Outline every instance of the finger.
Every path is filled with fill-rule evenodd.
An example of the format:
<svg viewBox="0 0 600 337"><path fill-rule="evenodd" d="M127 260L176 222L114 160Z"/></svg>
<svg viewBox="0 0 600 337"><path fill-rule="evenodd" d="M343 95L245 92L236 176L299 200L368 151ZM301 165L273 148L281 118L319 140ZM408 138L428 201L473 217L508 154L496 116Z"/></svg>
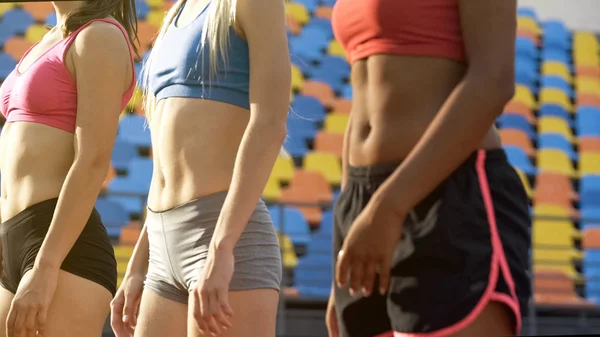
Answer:
<svg viewBox="0 0 600 337"><path fill-rule="evenodd" d="M215 335L219 335L221 332L221 328L219 327L215 318L216 315L220 314L220 309L218 301L218 297L216 289L209 292L207 296L209 303L208 301L209 314L207 318L208 329L211 334Z"/></svg>
<svg viewBox="0 0 600 337"><path fill-rule="evenodd" d="M192 292L193 309L193 313L198 329L201 334L204 334L206 329L202 316L201 301L201 300L198 289Z"/></svg>
<svg viewBox="0 0 600 337"><path fill-rule="evenodd" d="M14 324L16 317L17 313L13 303L10 308L9 311L6 322L6 336L9 337L13 337L14 335Z"/></svg>
<svg viewBox="0 0 600 337"><path fill-rule="evenodd" d="M362 291L364 296L370 296L372 293L376 275L376 271L377 261L369 261L365 266L363 272Z"/></svg>
<svg viewBox="0 0 600 337"><path fill-rule="evenodd" d="M339 251L343 252L339 257L336 266L336 281L337 285L341 288L345 288L347 284L349 266L350 260L348 252Z"/></svg>
<svg viewBox="0 0 600 337"><path fill-rule="evenodd" d="M13 327L13 336L16 337L21 337L24 335L25 329L25 324L26 312L25 310L21 310L21 308L18 308L14 322Z"/></svg>
<svg viewBox="0 0 600 337"><path fill-rule="evenodd" d="M379 291L381 295L383 295L387 292L390 282L391 263L390 258L386 257L380 262L379 269Z"/></svg>
<svg viewBox="0 0 600 337"><path fill-rule="evenodd" d="M123 322L124 301L124 297L123 292L119 292L111 303L111 326L116 336L117 337L129 337L133 335L133 328L129 325Z"/></svg>
<svg viewBox="0 0 600 337"><path fill-rule="evenodd" d="M350 294L353 296L358 296L360 292L362 284L363 276L363 272L366 262L356 259L350 264L350 278L349 282Z"/></svg>
<svg viewBox="0 0 600 337"><path fill-rule="evenodd" d="M131 295L125 294L124 299L123 310L122 315L123 322L132 327L136 327L135 326L137 322L137 312L136 300L131 297Z"/></svg>
<svg viewBox="0 0 600 337"><path fill-rule="evenodd" d="M228 300L228 295L227 290L221 288L217 294L217 298L215 302L219 307L220 311L215 317L216 322L222 327L226 329L231 328L231 322L230 318L232 317L232 311L229 305Z"/></svg>

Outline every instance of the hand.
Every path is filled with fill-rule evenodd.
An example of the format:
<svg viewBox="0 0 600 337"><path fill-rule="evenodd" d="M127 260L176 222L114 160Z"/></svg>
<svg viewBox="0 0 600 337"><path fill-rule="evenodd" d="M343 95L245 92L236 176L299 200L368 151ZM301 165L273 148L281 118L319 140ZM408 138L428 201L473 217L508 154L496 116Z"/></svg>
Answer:
<svg viewBox="0 0 600 337"><path fill-rule="evenodd" d="M116 336L117 337L133 337L135 327L137 323L137 312L141 299L143 288L144 276L135 274L126 274L114 298L111 303L111 326Z"/></svg>
<svg viewBox="0 0 600 337"><path fill-rule="evenodd" d="M203 334L209 333L214 336L219 336L227 329L232 326L231 321L233 313L228 301L229 284L233 275L234 267L234 256L232 250L226 250L210 249L209 253L203 269L193 290L190 294L189 303L199 330Z"/></svg>
<svg viewBox="0 0 600 337"><path fill-rule="evenodd" d="M47 314L56 289L59 269L50 268L39 268L35 266L22 281L12 301L6 324L6 332L8 337L20 337L25 336L30 337L43 336L45 331Z"/></svg>
<svg viewBox="0 0 600 337"><path fill-rule="evenodd" d="M329 337L339 337L339 332L337 316L336 312L335 303L333 295L333 290L329 300L326 313L326 324L328 331Z"/></svg>
<svg viewBox="0 0 600 337"><path fill-rule="evenodd" d="M397 211L393 206L385 202L386 198L378 198L374 196L352 224L339 253L336 268L336 281L339 287L344 288L349 287L352 296L358 296L360 289L365 296L370 296L373 290L376 274L379 273L379 291L383 296L388 288L393 254L401 235L406 213Z"/></svg>

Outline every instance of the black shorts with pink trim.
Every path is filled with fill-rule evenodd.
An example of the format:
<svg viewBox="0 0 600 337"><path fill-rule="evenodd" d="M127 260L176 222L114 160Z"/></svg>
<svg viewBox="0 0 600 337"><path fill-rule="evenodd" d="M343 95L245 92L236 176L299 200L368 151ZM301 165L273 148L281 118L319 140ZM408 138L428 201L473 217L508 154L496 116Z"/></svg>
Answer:
<svg viewBox="0 0 600 337"><path fill-rule="evenodd" d="M527 197L518 175L508 162L503 149L476 151L448 178L407 216L402 237L394 254L390 290L383 296L376 293L368 297L352 297L346 289L334 288L335 300L341 337L353 337L448 336L458 332L473 322L491 300L503 303L513 314L515 334L520 334L522 318L531 294L528 266L528 251L530 247L530 218ZM335 206L334 243L334 263L349 228L376 190L399 165L395 163L364 167L349 167L347 183Z"/></svg>

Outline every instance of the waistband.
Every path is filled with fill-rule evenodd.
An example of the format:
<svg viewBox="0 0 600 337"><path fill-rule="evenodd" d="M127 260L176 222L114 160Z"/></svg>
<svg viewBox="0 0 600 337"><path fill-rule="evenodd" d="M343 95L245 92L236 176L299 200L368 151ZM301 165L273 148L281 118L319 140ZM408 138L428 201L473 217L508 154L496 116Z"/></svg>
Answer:
<svg viewBox="0 0 600 337"><path fill-rule="evenodd" d="M348 179L354 181L367 181L374 182L383 180L390 176L403 161L402 159L400 161L378 164L370 166L348 166ZM481 150L474 151L457 169L467 166L474 166L479 156L485 154L485 163L506 163L508 160L506 155L502 147L497 149Z"/></svg>
<svg viewBox="0 0 600 337"><path fill-rule="evenodd" d="M7 220L0 225L0 236L5 234L25 221L33 217L38 216L42 216L53 215L53 214L58 202L58 198L54 198L42 201L28 207L11 218Z"/></svg>

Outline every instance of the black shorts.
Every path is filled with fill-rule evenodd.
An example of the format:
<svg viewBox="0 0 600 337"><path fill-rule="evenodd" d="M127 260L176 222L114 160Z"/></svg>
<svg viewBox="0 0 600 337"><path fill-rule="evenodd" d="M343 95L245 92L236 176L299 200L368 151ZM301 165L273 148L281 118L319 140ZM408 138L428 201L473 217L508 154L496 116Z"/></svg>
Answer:
<svg viewBox="0 0 600 337"><path fill-rule="evenodd" d="M389 291L383 296L376 292L369 297L351 297L348 290L335 287L334 294L341 337L449 336L463 329L476 318L490 301L497 301L506 305L514 314L515 333L520 334L522 317L531 294L528 266L528 252L530 245L530 219L527 197L518 175L508 162L503 149L476 152L407 216L402 237L394 254ZM335 205L334 244L334 266L337 259L337 255L352 223L378 188L397 167L398 163L364 167L349 167L347 184Z"/></svg>
<svg viewBox="0 0 600 337"><path fill-rule="evenodd" d="M57 199L51 199L32 205L18 214L0 225L0 239L2 246L2 275L0 281L1 285L10 292L15 293L24 274L33 268L36 257L50 226L57 203ZM109 290L114 297L116 291L117 275L117 266L113 248L105 228L101 222L100 215L94 210L79 237L61 265L62 270L89 280L98 284Z"/></svg>

